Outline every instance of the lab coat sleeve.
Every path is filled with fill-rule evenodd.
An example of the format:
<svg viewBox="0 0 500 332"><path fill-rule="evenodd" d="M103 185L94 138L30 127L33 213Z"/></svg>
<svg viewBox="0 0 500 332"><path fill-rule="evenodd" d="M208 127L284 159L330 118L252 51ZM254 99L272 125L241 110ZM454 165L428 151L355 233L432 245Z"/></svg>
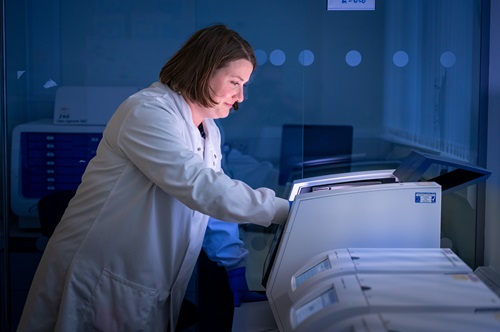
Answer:
<svg viewBox="0 0 500 332"><path fill-rule="evenodd" d="M248 252L239 236L239 231L238 224L230 222L223 222L216 219L210 218L207 227L203 243L203 248L209 259L215 262L219 265L229 270L236 268L245 266L247 255L248 257Z"/></svg>
<svg viewBox="0 0 500 332"><path fill-rule="evenodd" d="M110 128L114 128L114 133L111 129L104 135L117 136L109 142L116 142L116 148L127 158L148 178L163 191L171 195L190 208L220 220L239 222L248 222L268 227L272 223L283 224L287 218L289 207L287 200L277 197L272 189L264 188L253 189L241 181L231 179L222 172L217 172L203 164L203 159L194 152L188 141L194 137L188 124L170 107L154 100L131 105L120 106L130 108L128 112L119 113L115 118L110 120ZM113 126L114 121L118 122Z"/></svg>

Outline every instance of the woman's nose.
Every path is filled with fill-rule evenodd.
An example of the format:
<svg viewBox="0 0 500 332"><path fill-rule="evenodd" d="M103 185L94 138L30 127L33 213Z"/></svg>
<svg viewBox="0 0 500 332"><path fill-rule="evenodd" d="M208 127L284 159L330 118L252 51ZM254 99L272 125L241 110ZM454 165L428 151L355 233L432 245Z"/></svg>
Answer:
<svg viewBox="0 0 500 332"><path fill-rule="evenodd" d="M242 85L238 90L236 94L237 102L243 102L244 98L244 89L243 91L244 87Z"/></svg>

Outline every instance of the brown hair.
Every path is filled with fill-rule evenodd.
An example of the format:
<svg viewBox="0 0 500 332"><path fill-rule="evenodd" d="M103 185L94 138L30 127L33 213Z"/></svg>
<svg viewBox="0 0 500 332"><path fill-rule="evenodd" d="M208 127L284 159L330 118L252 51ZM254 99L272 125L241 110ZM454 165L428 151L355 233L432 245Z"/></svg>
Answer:
<svg viewBox="0 0 500 332"><path fill-rule="evenodd" d="M161 82L167 85L173 90L181 93L188 99L205 107L213 106L216 104L213 100L210 95L209 79L217 70L225 66L232 61L243 59L250 61L255 69L257 64L253 49L249 43L236 32L223 25L214 25L195 32L186 42L168 61L161 70L159 77ZM234 108L238 108L237 102Z"/></svg>

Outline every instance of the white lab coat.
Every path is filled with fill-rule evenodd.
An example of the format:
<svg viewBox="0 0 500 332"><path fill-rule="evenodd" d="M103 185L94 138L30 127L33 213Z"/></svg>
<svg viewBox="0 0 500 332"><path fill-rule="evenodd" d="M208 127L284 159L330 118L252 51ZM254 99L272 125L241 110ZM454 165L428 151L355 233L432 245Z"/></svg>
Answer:
<svg viewBox="0 0 500 332"><path fill-rule="evenodd" d="M47 246L34 278L17 331L165 331L170 323L172 331L177 320L181 303L201 247L209 215L217 219L239 222L249 222L267 226L271 223L283 223L288 213L288 202L275 196L274 191L264 188L254 190L242 182L230 178L221 172L220 133L213 120L207 119L203 122L207 137L204 141L192 120L191 112L185 100L166 86L158 82L126 99L112 117L104 131L95 158L91 160L83 176L83 180Z"/></svg>

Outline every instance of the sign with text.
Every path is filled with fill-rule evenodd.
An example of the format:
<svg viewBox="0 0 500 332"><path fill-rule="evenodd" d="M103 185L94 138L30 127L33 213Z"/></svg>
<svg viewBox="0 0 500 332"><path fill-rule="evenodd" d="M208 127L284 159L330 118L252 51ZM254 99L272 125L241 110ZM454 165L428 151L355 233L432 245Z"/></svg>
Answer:
<svg viewBox="0 0 500 332"><path fill-rule="evenodd" d="M375 0L328 0L327 6L327 10L375 10Z"/></svg>

